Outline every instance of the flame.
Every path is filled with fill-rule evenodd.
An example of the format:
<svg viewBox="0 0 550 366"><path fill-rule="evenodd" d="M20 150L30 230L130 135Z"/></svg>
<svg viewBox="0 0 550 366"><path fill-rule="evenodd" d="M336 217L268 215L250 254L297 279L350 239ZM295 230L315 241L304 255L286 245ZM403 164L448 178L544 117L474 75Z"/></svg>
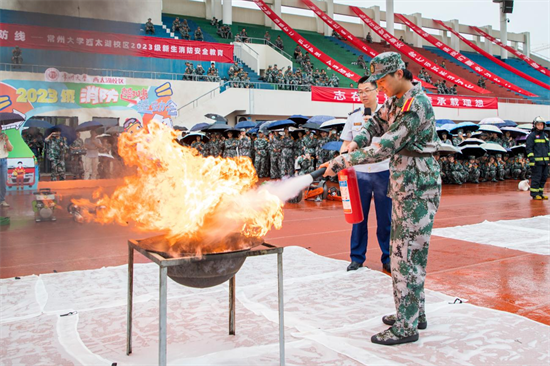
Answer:
<svg viewBox="0 0 550 366"><path fill-rule="evenodd" d="M251 160L247 157L225 158L203 157L195 149L180 146L176 140L178 132L152 120L146 127L132 134L124 132L119 139L119 153L127 167L134 167L135 174L125 177L123 185L117 187L112 195L108 196L100 190L94 192L95 203L85 200L72 200L79 207L102 207L93 214L85 214L86 219L102 223L134 224L138 230L145 232L163 232L173 247L178 247L178 251L200 254L240 249L262 237L273 227L278 229L282 226L283 214L283 202L263 186L255 188L258 179ZM235 235L249 239L235 246Z"/></svg>

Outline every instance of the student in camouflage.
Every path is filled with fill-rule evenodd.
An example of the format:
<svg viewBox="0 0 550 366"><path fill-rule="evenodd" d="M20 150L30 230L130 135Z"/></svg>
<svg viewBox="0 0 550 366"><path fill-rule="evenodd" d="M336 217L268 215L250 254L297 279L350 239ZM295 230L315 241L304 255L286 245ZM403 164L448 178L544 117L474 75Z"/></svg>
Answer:
<svg viewBox="0 0 550 366"><path fill-rule="evenodd" d="M54 181L61 180L65 180L66 167L65 166L65 156L68 151L68 146L65 137L61 136L61 133L59 129L55 129L45 140L49 144L48 153L48 158L51 162L51 180Z"/></svg>
<svg viewBox="0 0 550 366"><path fill-rule="evenodd" d="M434 112L430 101L422 90L421 85L412 83L412 73L406 67L399 54L387 51L372 58L370 82L376 82L389 98L369 121L364 124L360 132L348 146L349 154L340 156L325 164L328 168L325 175L333 175L351 165L376 162L390 158L390 183L387 195L392 199L392 224L390 249L394 299L396 308L396 314L383 317L382 321L392 327L371 337L371 341L378 344L390 345L413 342L420 338L417 329L425 329L427 325L425 310L424 286L429 244L434 218L439 205L441 190L440 167L433 155L437 150L439 141L436 131ZM378 145L369 146L374 136L382 137Z"/></svg>
<svg viewBox="0 0 550 366"><path fill-rule="evenodd" d="M251 157L251 142L250 137L246 136L246 132L243 128L239 133L238 142L238 156L244 156Z"/></svg>
<svg viewBox="0 0 550 366"><path fill-rule="evenodd" d="M281 152L280 164L281 176L292 176L294 173L294 166L295 162L294 153L294 141L290 135L288 128L284 128L284 137L280 140L282 149Z"/></svg>
<svg viewBox="0 0 550 366"><path fill-rule="evenodd" d="M270 133L270 136L268 148L270 157L270 179L278 179L281 177L280 160L281 153L282 147L281 141L280 141L278 132Z"/></svg>
<svg viewBox="0 0 550 366"><path fill-rule="evenodd" d="M257 174L259 178L264 178L269 177L268 166L268 147L269 143L263 132L264 131L258 131L258 138L254 141L254 145L255 159L254 164Z"/></svg>
<svg viewBox="0 0 550 366"><path fill-rule="evenodd" d="M226 131L227 137L224 142L224 148L223 157L226 158L230 158L237 157L237 153L238 141L237 139L233 138L234 131Z"/></svg>

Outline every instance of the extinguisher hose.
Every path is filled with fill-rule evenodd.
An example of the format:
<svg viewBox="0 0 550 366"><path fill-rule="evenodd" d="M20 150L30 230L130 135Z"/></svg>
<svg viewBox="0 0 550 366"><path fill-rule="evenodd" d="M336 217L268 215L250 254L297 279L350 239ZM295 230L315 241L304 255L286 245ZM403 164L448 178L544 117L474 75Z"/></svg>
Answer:
<svg viewBox="0 0 550 366"><path fill-rule="evenodd" d="M311 173L310 174L314 180L318 179L323 176L326 171L326 168L321 168Z"/></svg>

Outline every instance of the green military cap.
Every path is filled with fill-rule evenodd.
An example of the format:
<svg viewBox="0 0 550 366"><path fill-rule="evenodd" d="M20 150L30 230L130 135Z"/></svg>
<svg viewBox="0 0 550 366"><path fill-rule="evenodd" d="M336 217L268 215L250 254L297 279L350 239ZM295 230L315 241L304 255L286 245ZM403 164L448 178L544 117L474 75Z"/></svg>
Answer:
<svg viewBox="0 0 550 366"><path fill-rule="evenodd" d="M502 158L502 154L496 154L496 158Z"/></svg>
<svg viewBox="0 0 550 366"><path fill-rule="evenodd" d="M373 82L378 80L390 73L396 72L398 70L406 68L405 64L402 60L400 55L395 52L386 52L378 55L373 58L370 63L370 76L367 82Z"/></svg>
<svg viewBox="0 0 550 366"><path fill-rule="evenodd" d="M469 158L469 160L475 160L476 157L474 155L470 155Z"/></svg>

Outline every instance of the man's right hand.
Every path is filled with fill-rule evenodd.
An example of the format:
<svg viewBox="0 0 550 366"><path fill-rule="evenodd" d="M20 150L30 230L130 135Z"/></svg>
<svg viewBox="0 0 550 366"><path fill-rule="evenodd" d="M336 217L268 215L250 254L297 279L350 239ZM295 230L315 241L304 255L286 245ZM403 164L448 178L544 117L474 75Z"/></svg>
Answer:
<svg viewBox="0 0 550 366"><path fill-rule="evenodd" d="M355 141L351 141L348 145L347 148L347 152L350 153L358 149L358 146L356 142Z"/></svg>

